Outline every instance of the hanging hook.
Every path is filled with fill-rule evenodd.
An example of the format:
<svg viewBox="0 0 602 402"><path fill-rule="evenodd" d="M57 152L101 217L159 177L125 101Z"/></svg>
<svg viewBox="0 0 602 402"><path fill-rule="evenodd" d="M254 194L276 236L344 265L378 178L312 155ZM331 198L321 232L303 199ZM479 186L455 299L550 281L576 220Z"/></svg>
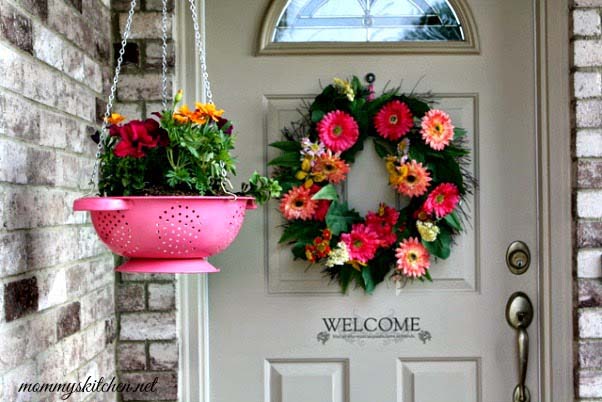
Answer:
<svg viewBox="0 0 602 402"><path fill-rule="evenodd" d="M370 72L371 73L367 73L365 77L365 81L369 84L373 84L375 82L376 78L375 74Z"/></svg>

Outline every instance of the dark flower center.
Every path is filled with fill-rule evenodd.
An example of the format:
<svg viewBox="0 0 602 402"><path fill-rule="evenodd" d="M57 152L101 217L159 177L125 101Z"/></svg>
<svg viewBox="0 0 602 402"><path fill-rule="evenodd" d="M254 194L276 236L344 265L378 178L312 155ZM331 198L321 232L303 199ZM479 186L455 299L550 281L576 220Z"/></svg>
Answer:
<svg viewBox="0 0 602 402"><path fill-rule="evenodd" d="M416 177L415 176L410 174L406 177L406 181L409 183L414 183L416 181Z"/></svg>
<svg viewBox="0 0 602 402"><path fill-rule="evenodd" d="M398 121L398 116L396 115L391 115L389 118L390 125L391 124L396 124Z"/></svg>

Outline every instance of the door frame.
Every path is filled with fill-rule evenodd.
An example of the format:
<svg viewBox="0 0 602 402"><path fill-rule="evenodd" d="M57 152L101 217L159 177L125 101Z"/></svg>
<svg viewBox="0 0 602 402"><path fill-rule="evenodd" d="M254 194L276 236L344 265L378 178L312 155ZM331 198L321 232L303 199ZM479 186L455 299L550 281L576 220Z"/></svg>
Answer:
<svg viewBox="0 0 602 402"><path fill-rule="evenodd" d="M540 345L540 393L542 402L565 402L574 400L573 381L573 305L571 189L569 49L569 0L532 0L536 19L535 47L536 51L536 99L537 156L536 160L538 179L539 283ZM177 279L178 314L177 319L180 354L189 358L179 360L179 401L210 402L209 385L209 347L208 280L206 275L179 275ZM186 94L195 94L190 98L203 99L203 95L198 58L196 57L192 25L186 1L177 1L175 11L175 26L176 58L179 62L176 67L175 87L184 89ZM205 0L196 0L200 22L205 22ZM257 20L258 28L262 20Z"/></svg>

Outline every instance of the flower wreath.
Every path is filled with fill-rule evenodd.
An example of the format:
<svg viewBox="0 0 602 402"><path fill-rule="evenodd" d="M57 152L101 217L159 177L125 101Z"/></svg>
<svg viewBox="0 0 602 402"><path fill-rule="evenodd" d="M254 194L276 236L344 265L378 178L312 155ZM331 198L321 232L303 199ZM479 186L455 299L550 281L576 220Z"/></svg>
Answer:
<svg viewBox="0 0 602 402"><path fill-rule="evenodd" d="M333 84L327 86L302 113L303 118L282 131L285 140L269 144L282 152L269 163L276 167L274 175L283 188L279 209L286 221L280 243L291 244L294 258L321 264L330 278L339 282L344 293L352 281L369 293L393 271L391 278L395 281L411 279L432 280L429 271L432 258L448 259L453 238L463 230L462 200L473 191L473 178L465 168L470 160L464 129L454 127L448 113L431 107L433 102L415 95L402 94L398 88L375 97L370 77L366 86L355 76L348 81L335 78ZM344 181L356 157L368 137L372 138L377 153L383 160L391 187L407 199L407 205L399 210L383 203L364 217L340 200L336 186Z"/></svg>

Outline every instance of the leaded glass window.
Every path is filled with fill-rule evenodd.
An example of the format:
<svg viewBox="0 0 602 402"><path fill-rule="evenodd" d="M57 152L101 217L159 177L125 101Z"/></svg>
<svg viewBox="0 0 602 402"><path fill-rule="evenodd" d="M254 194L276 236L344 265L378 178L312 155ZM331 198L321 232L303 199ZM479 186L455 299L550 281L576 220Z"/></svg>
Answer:
<svg viewBox="0 0 602 402"><path fill-rule="evenodd" d="M273 43L324 42L392 42L448 41L465 41L465 32L459 17L448 0L289 0L276 25L271 39Z"/></svg>

